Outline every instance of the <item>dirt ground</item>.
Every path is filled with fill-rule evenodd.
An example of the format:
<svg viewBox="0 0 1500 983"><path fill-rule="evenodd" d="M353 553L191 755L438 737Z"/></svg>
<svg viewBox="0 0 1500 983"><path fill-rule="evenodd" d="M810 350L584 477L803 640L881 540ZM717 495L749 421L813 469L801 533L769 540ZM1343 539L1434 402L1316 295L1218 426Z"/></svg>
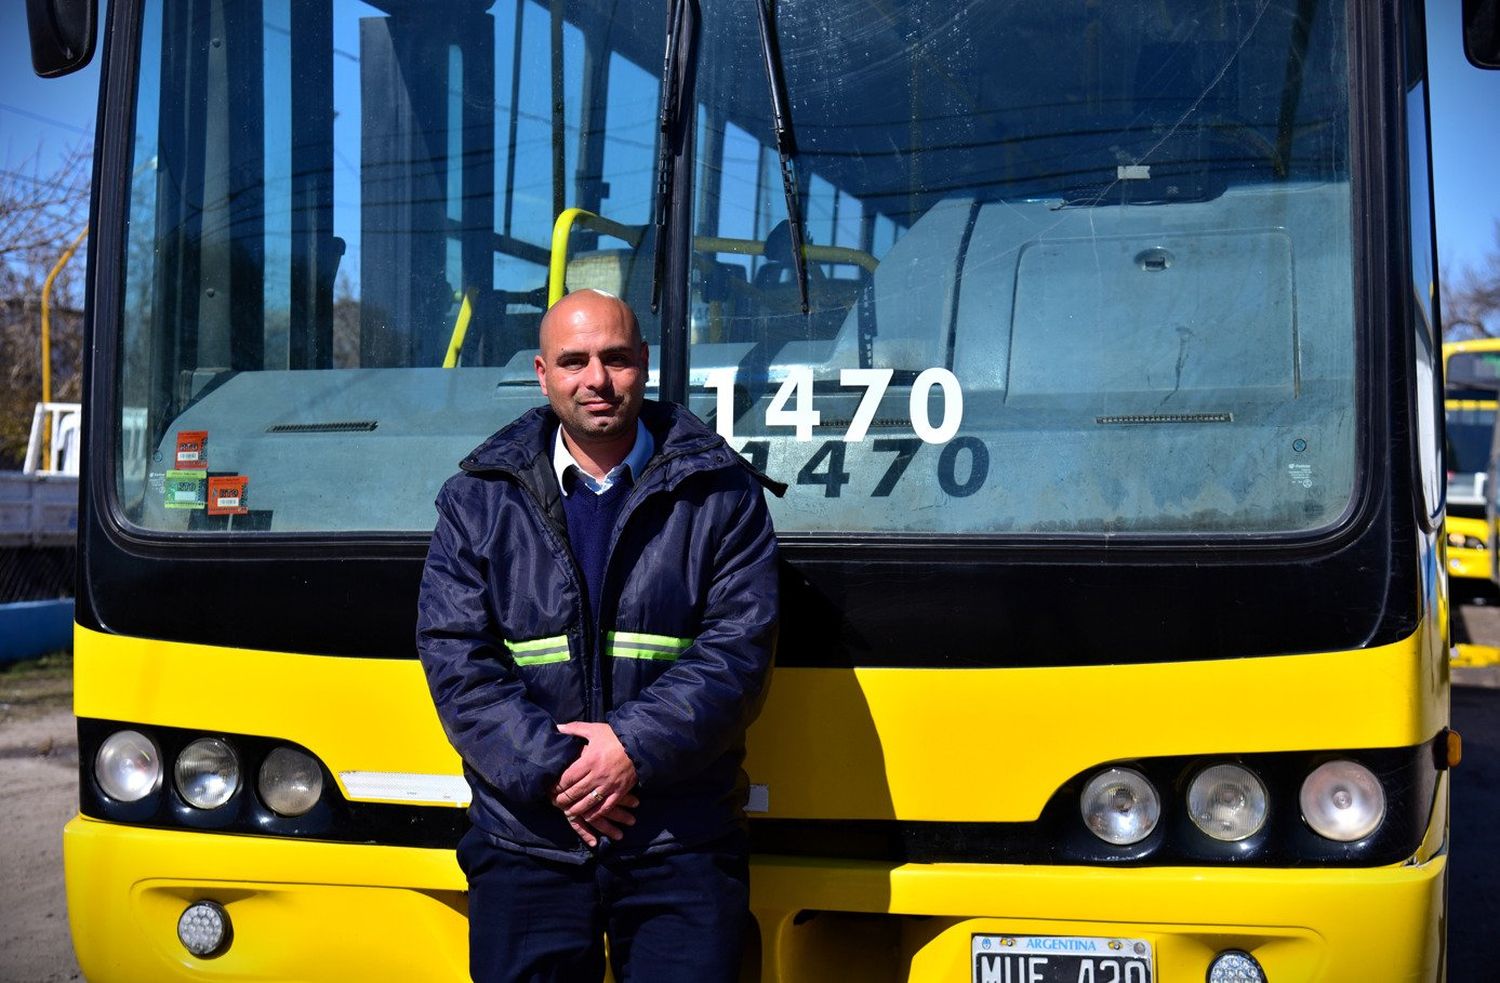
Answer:
<svg viewBox="0 0 1500 983"><path fill-rule="evenodd" d="M70 943L62 874L61 831L77 810L77 745L71 706L71 663L65 659L52 659L20 666L0 667L0 965L0 981L7 983L50 983L82 979Z"/></svg>

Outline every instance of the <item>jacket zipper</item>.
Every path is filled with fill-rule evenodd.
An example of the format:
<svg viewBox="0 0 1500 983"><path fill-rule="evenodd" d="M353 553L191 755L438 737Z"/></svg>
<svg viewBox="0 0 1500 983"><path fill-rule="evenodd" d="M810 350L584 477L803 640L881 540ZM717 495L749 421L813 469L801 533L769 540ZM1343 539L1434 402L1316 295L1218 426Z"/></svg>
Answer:
<svg viewBox="0 0 1500 983"><path fill-rule="evenodd" d="M606 612L603 599L612 597L610 589L610 572L615 551L626 527L633 516L645 500L652 496L667 491L667 486L652 488L647 486L646 479L665 465L682 457L697 453L711 445L706 444L701 447L684 448L667 455L661 455L650 461L629 495L612 530L606 553L601 585L600 621L604 623L607 614L611 619L617 614L618 604L614 603L614 609ZM715 471L726 465L723 461L711 467L705 467L692 472L697 473ZM601 650L599 666L601 676L604 669L604 654ZM600 721L604 718L601 689L599 694L600 706Z"/></svg>
<svg viewBox="0 0 1500 983"><path fill-rule="evenodd" d="M564 532L561 536L535 492L519 474L505 467L494 466L485 470L493 470L505 475L522 490L534 517L546 536L550 537L555 550L559 549L566 558L565 570L572 578L574 587L583 602L580 606L582 657L580 661L584 680L584 702L586 719L591 722L602 722L602 712L596 712L597 672L593 671L598 657L594 637L598 633L593 623L581 569Z"/></svg>

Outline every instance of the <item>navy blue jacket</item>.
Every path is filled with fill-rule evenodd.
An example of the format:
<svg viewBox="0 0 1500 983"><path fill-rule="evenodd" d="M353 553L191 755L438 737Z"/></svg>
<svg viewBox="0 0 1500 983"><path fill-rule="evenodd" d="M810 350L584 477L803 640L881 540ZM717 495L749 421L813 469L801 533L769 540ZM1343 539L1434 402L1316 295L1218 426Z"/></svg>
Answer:
<svg viewBox="0 0 1500 983"><path fill-rule="evenodd" d="M714 840L742 826L747 783L742 769L745 730L758 711L773 652L778 607L775 539L758 476L718 435L681 407L646 401L641 418L656 440L656 452L636 480L611 536L598 625L589 610L581 573L569 547L560 491L549 458L558 418L545 406L528 412L473 451L437 496L438 519L423 574L418 611L417 646L440 719L463 764L473 795L469 818L477 827L515 849L555 859L581 861L590 856L547 793L582 748L578 739L557 733L556 724L576 720L609 722L637 769L639 806L622 842L607 847L623 854L665 852Z"/></svg>

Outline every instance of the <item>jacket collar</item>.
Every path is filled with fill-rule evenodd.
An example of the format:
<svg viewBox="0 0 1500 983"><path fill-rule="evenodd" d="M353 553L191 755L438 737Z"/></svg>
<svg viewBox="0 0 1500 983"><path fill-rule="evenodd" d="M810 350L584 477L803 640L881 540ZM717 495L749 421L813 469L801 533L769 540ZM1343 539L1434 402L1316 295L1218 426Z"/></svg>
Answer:
<svg viewBox="0 0 1500 983"><path fill-rule="evenodd" d="M600 494L627 475L632 483L642 474L655 450L655 440L644 424L637 420L635 440L631 449L622 461L598 480L586 472L569 450L560 427L555 433L551 454L553 471L565 497L569 494L567 474L570 470L578 471L574 481L596 494Z"/></svg>
<svg viewBox="0 0 1500 983"><path fill-rule="evenodd" d="M635 480L656 471L659 464L668 467L664 479L673 480L686 473L738 464L748 470L763 486L780 498L788 486L760 472L730 448L723 438L687 409L677 404L644 400L640 419L655 440L655 452ZM551 466L550 447L560 422L549 406L540 406L528 411L485 441L460 462L461 469L470 473L503 472L537 485L541 500L549 506L561 498Z"/></svg>
<svg viewBox="0 0 1500 983"><path fill-rule="evenodd" d="M464 470L473 472L499 470L520 474L530 470L538 454L547 455L560 422L549 406L540 406L527 412L486 440L459 463ZM678 405L644 400L640 419L652 436L657 450L645 468L650 468L657 460L701 453L724 445L722 439L694 415Z"/></svg>

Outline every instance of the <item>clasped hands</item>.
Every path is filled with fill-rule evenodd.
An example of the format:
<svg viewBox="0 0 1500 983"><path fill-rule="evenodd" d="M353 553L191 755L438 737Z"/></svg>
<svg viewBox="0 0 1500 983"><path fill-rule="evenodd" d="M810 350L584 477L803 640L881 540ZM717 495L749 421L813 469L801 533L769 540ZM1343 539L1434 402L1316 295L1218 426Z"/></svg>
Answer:
<svg viewBox="0 0 1500 983"><path fill-rule="evenodd" d="M630 792L637 780L635 767L618 738L608 724L577 721L558 725L557 731L586 741L578 757L564 772L550 792L553 804L562 810L569 824L582 841L591 847L597 846L600 835L617 841L624 835L620 827L634 825L635 819L631 811L639 805L639 799Z"/></svg>

